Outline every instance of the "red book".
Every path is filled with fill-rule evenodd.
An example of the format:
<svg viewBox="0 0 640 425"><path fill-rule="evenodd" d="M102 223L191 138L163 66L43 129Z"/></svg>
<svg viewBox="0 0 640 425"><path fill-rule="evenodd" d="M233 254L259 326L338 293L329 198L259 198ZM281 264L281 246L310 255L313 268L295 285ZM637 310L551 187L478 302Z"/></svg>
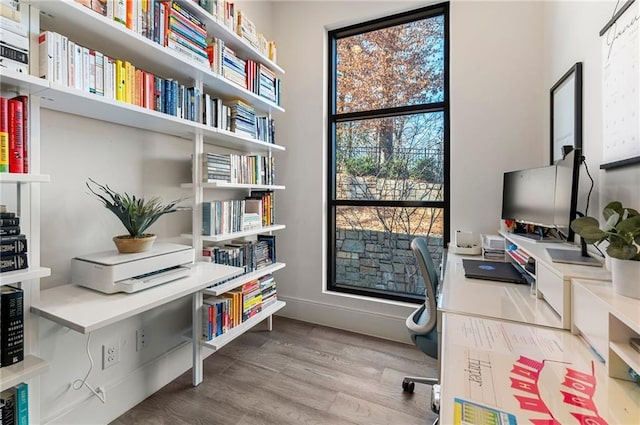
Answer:
<svg viewBox="0 0 640 425"><path fill-rule="evenodd" d="M9 119L9 114L8 99L0 96L0 172L9 172L8 158L9 156L9 141L8 137L9 125L8 121Z"/></svg>
<svg viewBox="0 0 640 425"><path fill-rule="evenodd" d="M24 173L23 152L23 143L24 139L23 130L23 103L19 100L13 99L9 99L8 103L9 105L9 173Z"/></svg>
<svg viewBox="0 0 640 425"><path fill-rule="evenodd" d="M28 153L29 138L28 131L29 99L27 95L23 95L12 98L21 101L23 106L22 110L23 120L23 173L29 173L29 168L28 164L29 160Z"/></svg>

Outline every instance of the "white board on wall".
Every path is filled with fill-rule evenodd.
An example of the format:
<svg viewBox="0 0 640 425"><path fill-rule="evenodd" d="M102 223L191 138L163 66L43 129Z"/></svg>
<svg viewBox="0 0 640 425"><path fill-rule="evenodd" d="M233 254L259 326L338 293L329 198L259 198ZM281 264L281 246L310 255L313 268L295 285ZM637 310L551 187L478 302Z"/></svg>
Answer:
<svg viewBox="0 0 640 425"><path fill-rule="evenodd" d="M602 60L603 138L603 163L600 168L611 168L631 162L640 162L640 77L639 56L640 20L638 2L632 0L627 2L601 32Z"/></svg>

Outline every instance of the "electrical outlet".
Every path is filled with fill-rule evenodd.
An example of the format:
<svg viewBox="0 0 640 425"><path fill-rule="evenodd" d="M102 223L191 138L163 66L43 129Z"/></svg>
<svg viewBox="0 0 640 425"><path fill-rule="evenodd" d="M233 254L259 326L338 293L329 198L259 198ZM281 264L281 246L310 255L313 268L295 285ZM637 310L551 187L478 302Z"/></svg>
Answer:
<svg viewBox="0 0 640 425"><path fill-rule="evenodd" d="M138 329L136 332L136 351L140 351L146 348L147 346L147 342L146 333L145 329Z"/></svg>
<svg viewBox="0 0 640 425"><path fill-rule="evenodd" d="M102 346L103 362L103 370L116 364L120 361L120 341L114 341L114 342Z"/></svg>

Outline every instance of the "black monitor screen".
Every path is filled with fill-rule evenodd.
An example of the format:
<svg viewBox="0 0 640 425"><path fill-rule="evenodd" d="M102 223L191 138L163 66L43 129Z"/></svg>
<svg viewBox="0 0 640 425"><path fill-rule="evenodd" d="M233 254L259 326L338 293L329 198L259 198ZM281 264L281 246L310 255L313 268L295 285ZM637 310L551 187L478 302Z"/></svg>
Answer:
<svg viewBox="0 0 640 425"><path fill-rule="evenodd" d="M571 221L576 218L579 170L581 154L579 149L575 149L554 165L550 166L513 171L504 173L503 190L502 218L515 220L516 222L557 229L571 242L573 238L573 232L570 228Z"/></svg>
<svg viewBox="0 0 640 425"><path fill-rule="evenodd" d="M556 166L551 166L520 170L504 173L502 219L511 219L521 223L549 227L553 227L555 218L555 198Z"/></svg>

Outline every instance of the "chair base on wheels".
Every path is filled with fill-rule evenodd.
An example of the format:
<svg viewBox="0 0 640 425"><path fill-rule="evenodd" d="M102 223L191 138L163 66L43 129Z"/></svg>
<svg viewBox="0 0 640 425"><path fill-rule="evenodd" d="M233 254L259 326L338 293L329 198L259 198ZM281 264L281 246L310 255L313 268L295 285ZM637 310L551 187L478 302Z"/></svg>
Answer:
<svg viewBox="0 0 640 425"><path fill-rule="evenodd" d="M431 409L434 413L439 414L440 406L440 387L439 382L437 378L407 376L403 379L402 386L404 392L413 393L415 387L415 383L426 384L432 386L431 391ZM435 419L434 425L438 423L438 419Z"/></svg>

